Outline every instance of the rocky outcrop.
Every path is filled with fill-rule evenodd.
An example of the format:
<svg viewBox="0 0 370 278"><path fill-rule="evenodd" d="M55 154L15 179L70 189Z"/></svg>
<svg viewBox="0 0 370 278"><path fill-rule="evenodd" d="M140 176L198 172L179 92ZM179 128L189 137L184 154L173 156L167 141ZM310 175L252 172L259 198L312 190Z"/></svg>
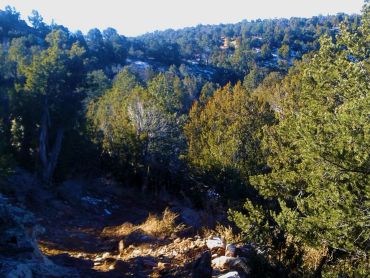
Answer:
<svg viewBox="0 0 370 278"><path fill-rule="evenodd" d="M33 214L24 209L11 205L3 195L0 195L0 277L12 278L19 277L80 277L76 271L56 265L42 254L37 245L36 236L44 231L43 229L35 224L35 220Z"/></svg>
<svg viewBox="0 0 370 278"><path fill-rule="evenodd" d="M211 278L212 276L211 257L211 253L210 251L206 251L198 257L194 263L192 271L192 278Z"/></svg>
<svg viewBox="0 0 370 278"><path fill-rule="evenodd" d="M250 266L248 264L248 256L238 256L241 255L249 255L245 252L241 252L246 248L241 247L243 246L238 247L233 244L228 244L220 237L212 237L206 240L206 245L211 253L212 257L211 265L213 269L213 276L222 277L222 278L231 277L237 278L240 277L249 277L251 272Z"/></svg>

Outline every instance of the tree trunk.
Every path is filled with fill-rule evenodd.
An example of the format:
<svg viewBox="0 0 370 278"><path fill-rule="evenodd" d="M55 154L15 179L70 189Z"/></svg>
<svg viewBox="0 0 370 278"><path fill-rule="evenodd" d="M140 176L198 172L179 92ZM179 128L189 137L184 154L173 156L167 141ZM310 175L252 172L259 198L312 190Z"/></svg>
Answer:
<svg viewBox="0 0 370 278"><path fill-rule="evenodd" d="M56 167L61 148L64 134L64 129L60 127L57 131L57 133L53 147L53 148L49 156L48 162L46 168L43 169L43 180L48 183L50 183L52 177Z"/></svg>
<svg viewBox="0 0 370 278"><path fill-rule="evenodd" d="M142 191L143 193L147 192L148 188L149 180L150 170L150 166L148 165L144 168L146 168L144 174L142 186Z"/></svg>
<svg viewBox="0 0 370 278"><path fill-rule="evenodd" d="M39 144L39 151L40 159L42 164L42 168L46 170L48 162L47 154L47 150L48 132L48 115L49 117L47 106L47 101L45 100L44 106L45 105L41 121L40 131Z"/></svg>
<svg viewBox="0 0 370 278"><path fill-rule="evenodd" d="M49 118L48 105L47 99L45 96L44 105L44 110L41 121L40 133L39 142L39 150L40 158L42 165L42 179L44 183L48 184L50 183L57 164L57 162L60 152L64 134L64 129L58 127L54 145L50 153L49 154L48 147L48 133L50 117Z"/></svg>

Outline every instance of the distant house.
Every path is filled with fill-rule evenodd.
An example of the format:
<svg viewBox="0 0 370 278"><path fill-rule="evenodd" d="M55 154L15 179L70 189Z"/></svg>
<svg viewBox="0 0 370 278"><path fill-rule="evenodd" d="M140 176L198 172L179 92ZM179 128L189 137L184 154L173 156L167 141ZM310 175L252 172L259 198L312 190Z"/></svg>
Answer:
<svg viewBox="0 0 370 278"><path fill-rule="evenodd" d="M225 37L221 37L221 39L223 42L223 43L220 47L220 49L226 50L232 47L236 49L240 46L240 38L238 37L234 38L236 37L231 38Z"/></svg>

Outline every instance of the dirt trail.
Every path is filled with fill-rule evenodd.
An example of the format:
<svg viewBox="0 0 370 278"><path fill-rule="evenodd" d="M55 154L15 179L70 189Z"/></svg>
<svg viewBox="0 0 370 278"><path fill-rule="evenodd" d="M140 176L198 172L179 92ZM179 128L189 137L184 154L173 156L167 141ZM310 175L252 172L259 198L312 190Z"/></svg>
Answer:
<svg viewBox="0 0 370 278"><path fill-rule="evenodd" d="M114 230L121 225L134 227L144 222L150 214L161 214L169 204L164 202L158 204L158 200L140 198L140 193L135 191L118 192L116 188L108 188L99 192L89 189L80 202L72 204L64 200L54 199L47 208L42 208L35 212L39 224L45 228L44 234L39 237L39 247L51 260L60 265L76 268L81 277L183 277L188 275L191 270L189 262L203 250L203 242L197 237L198 242L194 243L196 239L182 239L173 234L172 237L156 238L148 236L139 229L126 236L130 241L128 246L124 246L124 251L119 254L118 250L120 238L117 234L106 233L105 231ZM183 241L184 246L180 246Z"/></svg>

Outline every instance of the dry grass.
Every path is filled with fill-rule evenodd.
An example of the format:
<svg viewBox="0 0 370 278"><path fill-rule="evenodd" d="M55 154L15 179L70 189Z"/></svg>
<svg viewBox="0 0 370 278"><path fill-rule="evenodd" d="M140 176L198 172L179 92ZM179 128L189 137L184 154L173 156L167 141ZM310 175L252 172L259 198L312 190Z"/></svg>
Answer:
<svg viewBox="0 0 370 278"><path fill-rule="evenodd" d="M320 262L323 257L328 255L328 251L327 247L323 247L317 249L315 248L306 247L304 251L304 257L303 259L305 267L309 268L307 269L315 270L318 266Z"/></svg>
<svg viewBox="0 0 370 278"><path fill-rule="evenodd" d="M138 227L149 235L156 237L163 237L163 238L171 236L174 232L176 234L180 232L185 229L185 224L175 224L179 214L172 212L167 207L163 213L162 217L158 217L158 216L150 214L145 222Z"/></svg>
<svg viewBox="0 0 370 278"><path fill-rule="evenodd" d="M185 229L185 224L177 224L177 219L179 216L178 214L173 212L166 208L160 217L153 214L149 214L148 218L141 224L136 226L130 223L125 223L119 226L106 228L102 231L104 236L114 236L119 237L126 236L136 231L142 231L146 234L155 237L160 238L164 238L169 237L173 234L177 234Z"/></svg>
<svg viewBox="0 0 370 278"><path fill-rule="evenodd" d="M226 243L237 243L242 241L242 237L241 234L235 233L232 228L231 226L225 226L218 223L215 228L216 229L208 229L206 228L202 230L202 235L206 238L214 236L216 236L220 237L225 240Z"/></svg>

